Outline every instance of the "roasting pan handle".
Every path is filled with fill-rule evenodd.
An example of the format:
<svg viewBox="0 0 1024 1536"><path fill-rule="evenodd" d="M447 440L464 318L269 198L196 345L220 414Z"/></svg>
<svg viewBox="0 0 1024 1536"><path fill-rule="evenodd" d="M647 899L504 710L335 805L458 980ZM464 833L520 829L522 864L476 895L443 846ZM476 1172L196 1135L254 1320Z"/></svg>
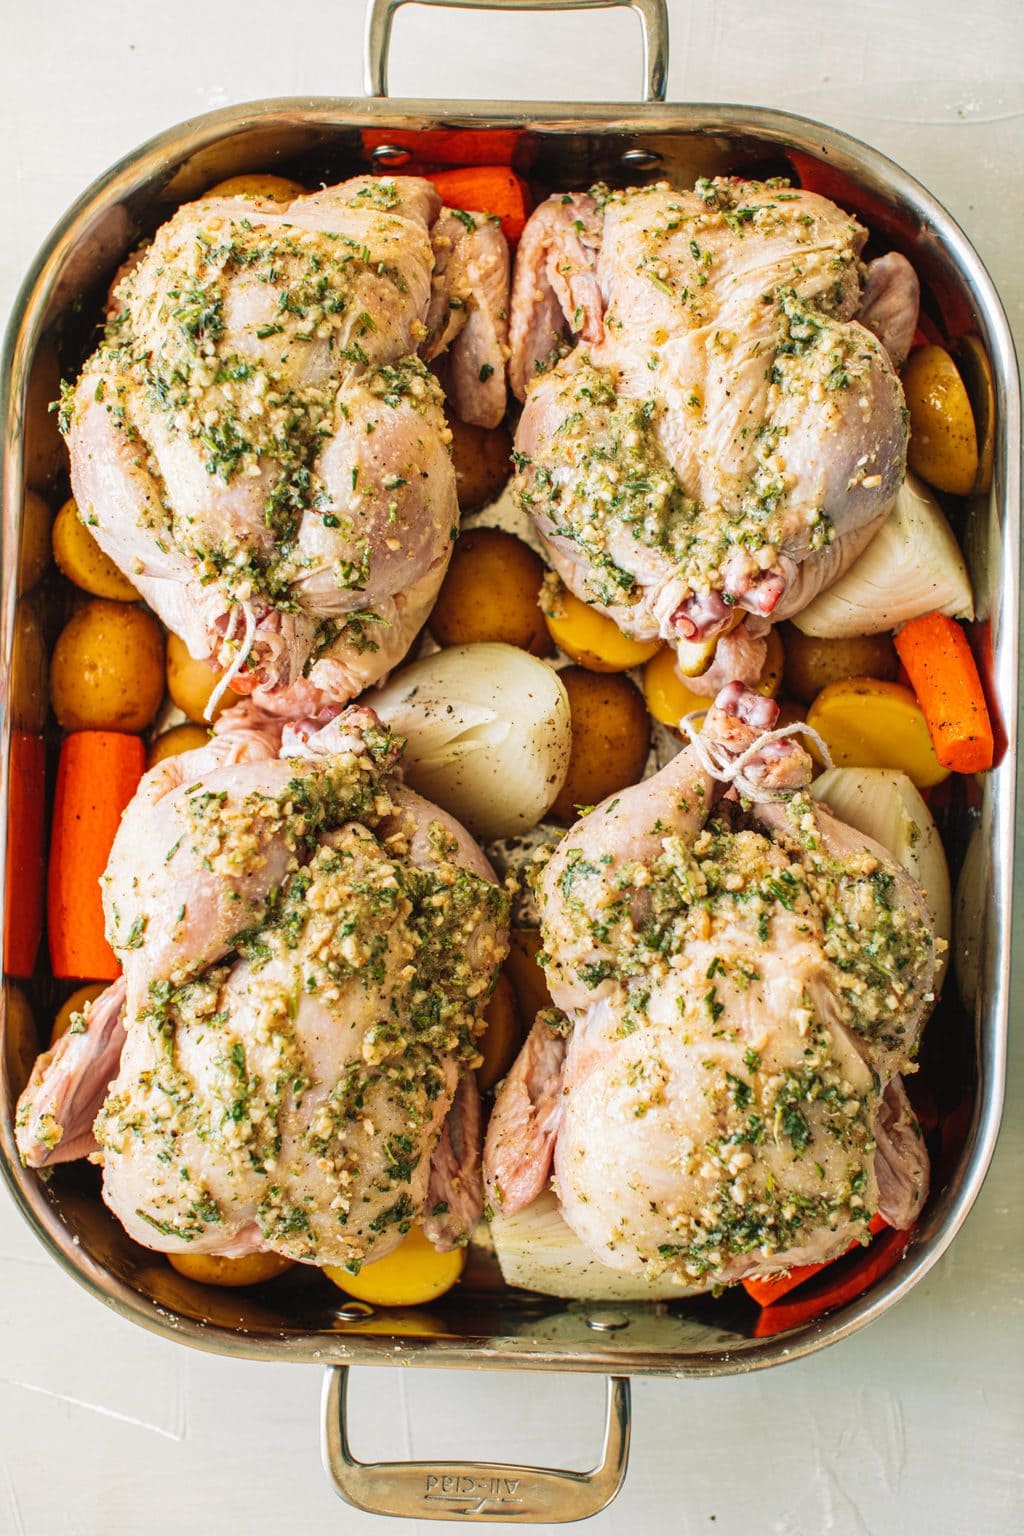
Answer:
<svg viewBox="0 0 1024 1536"><path fill-rule="evenodd" d="M607 1506L620 1490L625 1476L630 1438L630 1388L628 1378L608 1376L605 1441L599 1463L586 1473L497 1463L420 1461L363 1463L354 1458L349 1447L346 1420L348 1366L330 1366L324 1382L322 1449L324 1465L340 1497L358 1509L371 1513L409 1518L523 1523L576 1521L589 1517Z"/></svg>
<svg viewBox="0 0 1024 1536"><path fill-rule="evenodd" d="M605 9L626 7L638 15L642 26L645 87L645 100L651 102L664 101L666 94L668 55L668 29L667 0L415 0L415 3L467 9L518 11ZM370 0L367 11L365 47L365 88L368 96L387 97L387 71L391 33L395 12L411 0Z"/></svg>

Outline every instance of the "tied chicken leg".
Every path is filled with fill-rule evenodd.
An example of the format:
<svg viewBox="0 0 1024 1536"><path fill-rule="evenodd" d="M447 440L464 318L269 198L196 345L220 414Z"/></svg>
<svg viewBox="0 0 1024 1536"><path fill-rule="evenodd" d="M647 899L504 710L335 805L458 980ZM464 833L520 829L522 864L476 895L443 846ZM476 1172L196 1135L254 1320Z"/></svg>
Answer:
<svg viewBox="0 0 1024 1536"><path fill-rule="evenodd" d="M603 1264L653 1279L668 1274L686 1285L711 1286L835 1257L866 1236L875 1211L900 1228L912 1223L927 1192L927 1158L898 1074L912 1070L920 1032L933 1001L935 946L922 893L882 847L840 823L806 793L811 760L792 739L771 736L777 706L735 684L721 692L699 738L655 776L597 807L569 832L538 878L538 899L550 992L561 1014L541 1014L497 1099L485 1147L484 1170L489 1204L511 1214L541 1193L552 1170L563 1217ZM736 778L743 797L727 784L738 757L755 747Z"/></svg>
<svg viewBox="0 0 1024 1536"><path fill-rule="evenodd" d="M349 699L397 663L424 621L444 575L459 517L442 390L423 362L444 354L448 391L464 420L495 426L504 413L509 262L504 237L492 220L444 210L430 182L364 176L282 204L251 197L211 196L181 207L115 281L105 335L62 408L77 504L100 544L194 657L227 670L233 689L286 716Z"/></svg>
<svg viewBox="0 0 1024 1536"><path fill-rule="evenodd" d="M764 661L767 620L794 615L856 558L891 509L906 468L905 404L896 370L917 324L918 284L909 262L894 252L865 269L858 258L868 232L828 200L780 182L704 181L685 193L664 185L551 198L531 216L519 247L512 301L510 382L525 405L517 433L517 492L565 585L641 641L660 636L674 644L726 635L741 618L744 638L728 643L725 666L694 686L711 697L732 678L754 683Z"/></svg>
<svg viewBox="0 0 1024 1536"><path fill-rule="evenodd" d="M353 708L328 720L236 722L207 748L168 760L148 774L122 821L103 883L107 932L125 972L72 1033L40 1059L16 1115L22 1158L34 1167L89 1153L103 1166L103 1197L134 1240L153 1248L236 1257L263 1250L354 1269L391 1251L416 1217L440 1249L465 1241L481 1209L480 1115L475 1083L480 1015L506 949L507 902L481 852L456 822L400 785L394 775L399 749L370 709Z"/></svg>

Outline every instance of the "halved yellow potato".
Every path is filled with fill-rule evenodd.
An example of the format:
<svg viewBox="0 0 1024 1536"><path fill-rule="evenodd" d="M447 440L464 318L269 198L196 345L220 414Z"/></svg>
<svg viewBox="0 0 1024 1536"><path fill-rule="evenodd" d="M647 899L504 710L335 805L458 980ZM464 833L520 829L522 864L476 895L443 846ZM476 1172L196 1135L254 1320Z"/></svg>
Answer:
<svg viewBox="0 0 1024 1536"><path fill-rule="evenodd" d="M624 634L613 620L579 599L575 594L560 584L552 595L543 615L549 634L559 648L574 661L593 672L620 672L643 664L662 649L662 640L638 641Z"/></svg>
<svg viewBox="0 0 1024 1536"><path fill-rule="evenodd" d="M237 1258L228 1258L205 1254L186 1253L167 1254L168 1261L174 1269L184 1276L200 1283L221 1287L238 1287L259 1284L275 1278L294 1266L294 1261L275 1253L258 1253Z"/></svg>
<svg viewBox="0 0 1024 1536"><path fill-rule="evenodd" d="M649 713L660 723L675 729L683 717L693 712L707 710L711 701L691 690L677 668L675 655L671 647L667 647L646 664L643 677L644 695Z"/></svg>
<svg viewBox="0 0 1024 1536"><path fill-rule="evenodd" d="M648 711L660 723L675 729L683 717L694 712L707 710L714 700L692 690L678 668L675 654L669 646L647 663L644 672L644 693ZM755 690L767 697L775 697L781 683L784 663L784 647L776 628L768 634L765 661Z"/></svg>
<svg viewBox="0 0 1024 1536"><path fill-rule="evenodd" d="M109 984L105 981L87 983L77 988L61 1005L54 1019L51 1035L51 1045L55 1044L69 1029L73 1014L82 1012L88 1003L93 1001L105 991Z"/></svg>
<svg viewBox="0 0 1024 1536"><path fill-rule="evenodd" d="M384 1258L364 1265L356 1276L337 1266L324 1266L323 1272L337 1287L353 1298L380 1306L413 1306L435 1300L449 1290L460 1278L466 1263L466 1249L458 1248L446 1253L439 1253L428 1240L419 1226L414 1225L394 1250Z"/></svg>
<svg viewBox="0 0 1024 1536"><path fill-rule="evenodd" d="M959 372L950 354L942 347L929 345L912 352L903 370L902 379L910 421L908 462L911 469L937 490L965 496L974 489L979 469L978 438L970 400Z"/></svg>
<svg viewBox="0 0 1024 1536"><path fill-rule="evenodd" d="M919 789L935 785L949 776L949 771L938 762L924 716L912 692L900 684L862 677L832 683L819 694L808 711L807 723L821 735L836 766L889 768L903 771Z"/></svg>

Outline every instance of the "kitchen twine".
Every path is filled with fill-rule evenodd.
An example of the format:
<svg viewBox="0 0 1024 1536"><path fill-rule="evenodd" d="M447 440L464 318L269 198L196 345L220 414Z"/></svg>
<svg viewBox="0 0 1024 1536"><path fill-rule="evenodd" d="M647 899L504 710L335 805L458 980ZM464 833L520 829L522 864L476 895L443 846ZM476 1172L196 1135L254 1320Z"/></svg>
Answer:
<svg viewBox="0 0 1024 1536"><path fill-rule="evenodd" d="M244 629L242 642L231 665L225 672L210 695L204 713L204 718L211 722L220 701L250 656L255 638L256 624L255 617L248 604L242 603L232 609L229 626L224 638L230 643L234 638L239 607L243 616Z"/></svg>
<svg viewBox="0 0 1024 1536"><path fill-rule="evenodd" d="M704 737L700 729L708 710L697 710L689 713L680 720L679 727L688 738L706 772L715 779L732 784L743 798L753 803L784 801L792 795L793 790L770 790L746 773L747 767L762 751L768 743L803 736L810 738L819 752L828 769L834 766L828 749L819 733L804 722L799 721L762 733L740 754L733 756L723 743Z"/></svg>

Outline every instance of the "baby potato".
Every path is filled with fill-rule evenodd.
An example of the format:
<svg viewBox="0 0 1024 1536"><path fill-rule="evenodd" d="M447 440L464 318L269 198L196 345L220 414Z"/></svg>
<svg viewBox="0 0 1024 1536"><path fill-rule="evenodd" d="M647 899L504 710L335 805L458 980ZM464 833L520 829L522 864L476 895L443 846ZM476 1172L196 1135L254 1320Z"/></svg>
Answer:
<svg viewBox="0 0 1024 1536"><path fill-rule="evenodd" d="M582 601L558 581L554 591L544 596L544 616L548 631L557 646L574 661L591 671L602 672L620 672L645 663L662 648L661 640L639 641L624 634L613 620Z"/></svg>
<svg viewBox="0 0 1024 1536"><path fill-rule="evenodd" d="M512 438L506 426L488 428L463 422L453 415L449 415L448 422L452 435L450 449L455 473L458 502L461 513L468 513L487 505L497 497L509 479L511 471Z"/></svg>
<svg viewBox="0 0 1024 1536"><path fill-rule="evenodd" d="M991 362L980 337L969 335L960 340L957 351L956 363L969 398L978 441L979 462L977 476L971 494L986 494L991 486L994 461L996 414L995 388Z"/></svg>
<svg viewBox="0 0 1024 1536"><path fill-rule="evenodd" d="M30 1077L39 1049L39 1045L33 1013L23 990L7 981L4 985L4 1057L8 1081L14 1095L20 1095Z"/></svg>
<svg viewBox="0 0 1024 1536"><path fill-rule="evenodd" d="M890 681L895 679L898 671L898 660L890 635L885 633L851 638L816 638L805 635L793 625L785 624L784 629L784 684L787 692L805 703L811 703L825 687L844 678L868 676Z"/></svg>
<svg viewBox="0 0 1024 1536"><path fill-rule="evenodd" d="M512 1064L520 1044L520 1025L515 993L507 974L502 971L485 1009L486 1030L478 1044L484 1059L477 1071L477 1082L481 1092L487 1092L505 1076Z"/></svg>
<svg viewBox="0 0 1024 1536"><path fill-rule="evenodd" d="M51 342L45 340L37 349L33 357L26 395L24 418L24 457L26 478L31 485L44 488L50 485L67 461L64 445L59 431L57 414L51 407L61 394L61 370L56 350Z"/></svg>
<svg viewBox="0 0 1024 1536"><path fill-rule="evenodd" d="M219 680L219 673L205 662L195 660L190 654L184 642L175 634L169 633L167 639L167 688L174 703L195 724L206 724L205 710L211 695ZM231 690L226 689L213 712L214 719L226 708L238 701L240 696Z"/></svg>
<svg viewBox="0 0 1024 1536"><path fill-rule="evenodd" d="M53 558L63 574L78 587L96 596L127 602L138 601L138 592L111 559L100 548L89 529L82 520L74 498L69 498L61 507L54 522L52 536Z"/></svg>
<svg viewBox="0 0 1024 1536"><path fill-rule="evenodd" d="M569 696L573 740L566 780L550 812L558 820L572 822L577 818L576 806L594 806L611 794L640 780L649 750L649 724L643 698L631 681L623 674L597 674L575 665L558 672Z"/></svg>
<svg viewBox="0 0 1024 1536"><path fill-rule="evenodd" d="M909 467L935 489L962 496L971 494L978 476L979 456L977 432L968 394L955 363L945 348L933 345L919 348L912 352L903 370L902 381L910 420Z"/></svg>
<svg viewBox="0 0 1024 1536"><path fill-rule="evenodd" d="M782 682L784 666L784 655L783 642L776 626L768 632L765 659L755 689L762 696L774 698L777 694Z"/></svg>
<svg viewBox="0 0 1024 1536"><path fill-rule="evenodd" d="M51 1035L51 1047L69 1029L73 1014L82 1012L88 1003L93 1001L105 991L109 983L104 981L87 983L77 988L61 1005L54 1019Z"/></svg>
<svg viewBox="0 0 1024 1536"><path fill-rule="evenodd" d="M150 746L147 758L147 770L166 759L207 745L211 739L209 731L191 722L173 727L156 737Z"/></svg>
<svg viewBox="0 0 1024 1536"><path fill-rule="evenodd" d="M51 514L49 505L39 493L31 489L25 491L22 532L19 553L17 589L19 596L36 586L49 564L51 548L50 543Z"/></svg>
<svg viewBox="0 0 1024 1536"><path fill-rule="evenodd" d="M807 714L807 709L801 702L785 698L777 701L779 705L779 713L774 727L778 729L801 722L806 722ZM808 751L812 750L807 738L800 737L800 744Z"/></svg>
<svg viewBox="0 0 1024 1536"><path fill-rule="evenodd" d="M550 654L551 645L537 597L545 572L542 561L523 541L499 529L487 528L467 531L457 538L450 564L429 621L430 630L438 644L444 647L475 642L505 642L540 657Z"/></svg>
<svg viewBox="0 0 1024 1536"><path fill-rule="evenodd" d="M228 178L216 184L205 193L204 197L241 196L284 203L289 203L306 192L306 188L293 180L272 174L255 172L242 174Z"/></svg>
<svg viewBox="0 0 1024 1536"><path fill-rule="evenodd" d="M257 1253L236 1258L186 1253L167 1254L168 1262L180 1274L199 1283L221 1287L239 1287L259 1284L273 1279L295 1266L293 1261L277 1253Z"/></svg>
<svg viewBox="0 0 1024 1536"><path fill-rule="evenodd" d="M380 1306L413 1306L435 1300L451 1288L461 1276L466 1260L466 1248L456 1248L446 1253L439 1253L428 1240L419 1226L414 1224L395 1250L385 1257L365 1264L356 1276L341 1267L324 1266L323 1273L340 1289L353 1298Z"/></svg>
<svg viewBox="0 0 1024 1536"><path fill-rule="evenodd" d="M164 697L164 643L162 631L154 618L140 607L94 597L75 613L59 636L52 658L50 678L51 702L59 723L66 730L101 730L140 732L151 723Z"/></svg>
<svg viewBox="0 0 1024 1536"><path fill-rule="evenodd" d="M544 971L536 959L542 945L539 929L512 929L509 936L510 948L505 965L506 973L510 978L518 1001L520 1017L527 1028L531 1027L538 1012L553 1006Z"/></svg>
<svg viewBox="0 0 1024 1536"><path fill-rule="evenodd" d="M37 600L32 594L20 601L15 611L13 644L10 667L10 706L13 726L17 729L37 735L43 731L47 714L47 655L45 638Z"/></svg>

